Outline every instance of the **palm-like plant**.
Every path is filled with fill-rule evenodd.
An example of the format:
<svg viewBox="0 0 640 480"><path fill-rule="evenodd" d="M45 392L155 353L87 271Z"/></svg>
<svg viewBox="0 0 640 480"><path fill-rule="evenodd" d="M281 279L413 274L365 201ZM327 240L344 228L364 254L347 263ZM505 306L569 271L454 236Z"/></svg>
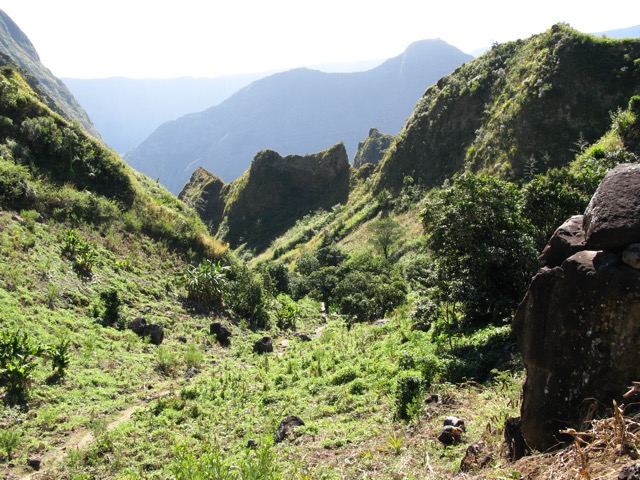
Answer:
<svg viewBox="0 0 640 480"><path fill-rule="evenodd" d="M187 290L188 298L201 303L209 305L221 304L227 277L228 266L222 266L219 261L214 262L208 259L203 259L197 266L189 265L184 273L180 275L179 280Z"/></svg>

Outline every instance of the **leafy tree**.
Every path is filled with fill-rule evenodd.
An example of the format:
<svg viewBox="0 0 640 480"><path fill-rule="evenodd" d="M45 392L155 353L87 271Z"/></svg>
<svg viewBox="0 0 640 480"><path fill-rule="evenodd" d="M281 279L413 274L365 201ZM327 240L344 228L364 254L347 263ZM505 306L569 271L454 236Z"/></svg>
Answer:
<svg viewBox="0 0 640 480"><path fill-rule="evenodd" d="M388 259L392 248L400 237L401 229L400 224L396 221L388 217L371 222L368 228L372 236L370 242L378 252L382 254L386 260Z"/></svg>
<svg viewBox="0 0 640 480"><path fill-rule="evenodd" d="M352 256L340 269L337 276L339 280L335 287L333 294L334 301L338 304L341 313L352 316L355 321L366 321L383 318L385 314L403 302L406 294L406 288L404 280L392 267L386 259L365 254Z"/></svg>
<svg viewBox="0 0 640 480"><path fill-rule="evenodd" d="M500 320L510 315L525 291L536 264L536 252L533 246L531 226L522 215L519 203L519 192L515 185L498 179L490 175L477 175L470 172L455 175L452 184L436 192L432 197L422 215L428 246L433 253L434 263L431 282L449 301L462 307L462 311L471 319Z"/></svg>

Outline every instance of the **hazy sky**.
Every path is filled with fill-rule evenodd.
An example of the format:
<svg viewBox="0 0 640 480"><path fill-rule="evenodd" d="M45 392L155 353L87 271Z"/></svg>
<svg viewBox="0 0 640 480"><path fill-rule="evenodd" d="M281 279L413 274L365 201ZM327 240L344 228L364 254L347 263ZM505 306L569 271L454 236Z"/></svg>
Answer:
<svg viewBox="0 0 640 480"><path fill-rule="evenodd" d="M527 2L492 0L312 0L0 0L0 6L30 38L40 55L42 62L58 77L90 78L120 76L141 78L191 76L217 76L278 70L326 63L388 58L402 53L409 44L420 39L440 38L467 52L499 42L528 37L547 29L557 22L565 22L582 32L594 32L640 25L638 0L582 1L542 0Z"/></svg>

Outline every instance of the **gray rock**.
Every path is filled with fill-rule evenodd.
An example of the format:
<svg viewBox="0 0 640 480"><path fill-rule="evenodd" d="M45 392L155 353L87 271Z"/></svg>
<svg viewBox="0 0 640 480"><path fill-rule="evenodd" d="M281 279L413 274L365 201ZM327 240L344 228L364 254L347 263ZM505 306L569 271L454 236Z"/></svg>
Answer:
<svg viewBox="0 0 640 480"><path fill-rule="evenodd" d="M621 164L612 169L606 176L594 194L585 212L584 219L584 228L587 248L593 250L622 248L632 243L640 242L640 164Z"/></svg>
<svg viewBox="0 0 640 480"><path fill-rule="evenodd" d="M42 461L41 458L37 457L30 457L28 458L27 459L27 463L32 469L37 471L40 470Z"/></svg>
<svg viewBox="0 0 640 480"><path fill-rule="evenodd" d="M539 259L541 267L552 267L560 266L562 262L574 254L585 249L585 236L583 227L584 219L584 215L576 215L564 222L554 233L541 254Z"/></svg>
<svg viewBox="0 0 640 480"><path fill-rule="evenodd" d="M621 399L631 382L640 378L640 272L624 265L618 255L608 252L586 250L571 256L559 267L542 269L534 278L524 299L519 306L514 319L514 328L522 353L527 372L521 409L522 433L527 445L535 450L544 451L562 441L558 431L569 427L580 428L580 424L587 418L588 410L600 406L610 407L612 399Z"/></svg>
<svg viewBox="0 0 640 480"><path fill-rule="evenodd" d="M273 352L273 342L271 337L265 336L255 342L253 348L253 352L260 354L266 353Z"/></svg>
<svg viewBox="0 0 640 480"><path fill-rule="evenodd" d="M199 373L197 369L195 367L191 367L185 371L184 376L185 378L190 379L194 377Z"/></svg>
<svg viewBox="0 0 640 480"><path fill-rule="evenodd" d="M292 437L297 427L305 425L304 421L296 416L292 415L284 418L280 423L275 435L275 443L279 443L283 441L288 438Z"/></svg>
<svg viewBox="0 0 640 480"><path fill-rule="evenodd" d="M451 425L446 425L438 436L437 439L442 443L447 446L461 443L461 439L462 429L458 428Z"/></svg>
<svg viewBox="0 0 640 480"><path fill-rule="evenodd" d="M640 480L640 463L634 463L636 464L629 465L623 468L620 472L618 476L618 480Z"/></svg>
<svg viewBox="0 0 640 480"><path fill-rule="evenodd" d="M141 337L148 337L150 342L155 345L159 345L162 343L164 336L164 330L162 326L158 324L148 324L145 318L140 316L129 322L127 326L128 328Z"/></svg>
<svg viewBox="0 0 640 480"><path fill-rule="evenodd" d="M230 343L230 338L232 335L231 331L225 326L219 322L215 322L210 325L210 335L216 335L216 340L223 346L228 346Z"/></svg>

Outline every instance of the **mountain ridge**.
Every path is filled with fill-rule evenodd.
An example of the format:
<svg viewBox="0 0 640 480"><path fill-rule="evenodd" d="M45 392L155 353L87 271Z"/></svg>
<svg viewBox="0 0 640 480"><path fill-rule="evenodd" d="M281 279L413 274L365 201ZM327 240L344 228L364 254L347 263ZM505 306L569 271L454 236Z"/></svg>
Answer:
<svg viewBox="0 0 640 480"><path fill-rule="evenodd" d="M404 53L367 72L343 73L328 73L302 68L279 73L261 79L240 90L219 105L203 111L190 114L162 125L148 138L124 157L133 167L159 180L173 192L177 192L186 182L197 166L201 166L228 182L243 173L257 151L270 148L286 155L321 151L339 142L344 142L350 157L354 156L358 144L372 126L389 133L398 132L419 98L429 85L472 57L440 40L425 40L414 44Z"/></svg>
<svg viewBox="0 0 640 480"><path fill-rule="evenodd" d="M90 133L96 138L100 138L100 134L94 126L86 113L63 82L52 74L50 70L43 65L35 48L27 36L19 27L4 11L0 9L0 51L10 57L31 76L33 80L27 79L31 84L32 88L37 89L49 106L70 121L76 120Z"/></svg>

